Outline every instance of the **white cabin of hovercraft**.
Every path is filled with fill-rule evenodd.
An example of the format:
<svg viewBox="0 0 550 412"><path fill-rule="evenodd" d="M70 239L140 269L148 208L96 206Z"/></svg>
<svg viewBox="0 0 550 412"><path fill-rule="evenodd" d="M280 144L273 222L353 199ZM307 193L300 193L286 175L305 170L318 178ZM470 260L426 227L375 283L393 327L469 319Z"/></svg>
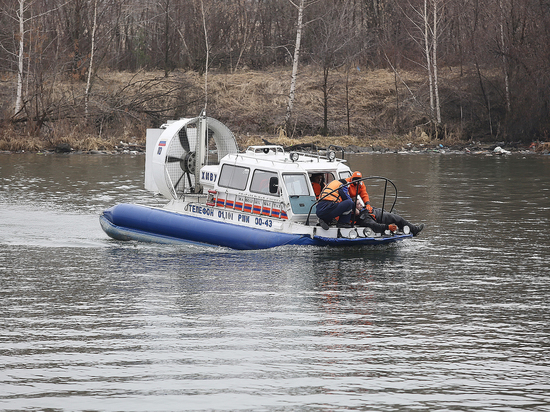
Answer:
<svg viewBox="0 0 550 412"><path fill-rule="evenodd" d="M270 145L268 146L251 146L243 153L226 155L218 165L210 165L202 167L200 175L200 183L208 196L207 205L214 206L283 219L289 219L304 223L310 211L315 212L311 207L317 200L310 180L312 175L321 173L327 185L333 180L349 177L351 172L342 159L336 159L334 155L328 156L297 152L285 153L281 146Z"/></svg>

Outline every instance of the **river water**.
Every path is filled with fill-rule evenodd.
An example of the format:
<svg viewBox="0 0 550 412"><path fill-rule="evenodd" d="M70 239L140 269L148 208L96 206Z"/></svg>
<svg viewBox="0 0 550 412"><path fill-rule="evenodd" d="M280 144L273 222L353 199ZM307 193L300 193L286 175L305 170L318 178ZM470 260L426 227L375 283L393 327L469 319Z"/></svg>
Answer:
<svg viewBox="0 0 550 412"><path fill-rule="evenodd" d="M419 237L389 246L351 249L285 247L259 251L236 251L218 248L154 245L110 240L99 227L98 216L101 210L119 202L160 203L142 189L144 156L19 155L0 155L0 410L172 411L183 410L317 411L360 410L393 411L550 411L550 266L550 157L513 155L505 157L429 154L354 155L350 159L351 166L367 175L383 175L393 180L399 189L397 213L426 227ZM379 188L369 188L376 203Z"/></svg>

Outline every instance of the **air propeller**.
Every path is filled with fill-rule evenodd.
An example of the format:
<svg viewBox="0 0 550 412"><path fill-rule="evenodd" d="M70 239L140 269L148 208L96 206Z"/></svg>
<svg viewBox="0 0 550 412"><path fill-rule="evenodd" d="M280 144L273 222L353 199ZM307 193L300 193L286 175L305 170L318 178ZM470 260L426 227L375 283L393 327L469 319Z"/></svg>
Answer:
<svg viewBox="0 0 550 412"><path fill-rule="evenodd" d="M169 199L177 199L187 193L201 193L202 189L200 183L200 169L205 165L218 163L221 158L230 153L237 153L238 149L234 135L226 126L217 120L203 115L196 118L186 118L169 122L162 126L162 132L159 136L152 154L152 176L159 192ZM212 157L217 153L217 161Z"/></svg>
<svg viewBox="0 0 550 412"><path fill-rule="evenodd" d="M180 186L182 179L187 178L187 187L191 188L193 185L193 181L192 177L195 173L196 159L196 153L190 150L190 147L186 129L184 126L178 133L179 142L184 152L181 156L168 155L166 158L166 163L173 163L178 162L182 173L174 184L174 188Z"/></svg>

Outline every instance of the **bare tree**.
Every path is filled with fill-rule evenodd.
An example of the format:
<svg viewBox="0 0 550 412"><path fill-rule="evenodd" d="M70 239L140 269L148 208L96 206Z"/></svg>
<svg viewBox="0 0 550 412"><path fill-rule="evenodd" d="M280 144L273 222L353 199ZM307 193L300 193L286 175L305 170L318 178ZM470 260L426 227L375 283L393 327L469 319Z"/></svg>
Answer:
<svg viewBox="0 0 550 412"><path fill-rule="evenodd" d="M244 54L251 46L258 31L258 23L260 15L260 2L245 2L236 10L237 22L235 44L235 49L239 51L238 57L233 69L234 73L242 63Z"/></svg>
<svg viewBox="0 0 550 412"><path fill-rule="evenodd" d="M332 72L346 65L357 57L362 51L362 44L360 40L364 38L365 34L350 23L352 19L353 3L349 0L345 0L335 3L330 1L324 4L320 11L320 16L311 27L316 41L312 51L311 59L319 66L322 71L321 92L322 90L323 125L320 133L326 136L329 132L328 122L329 100L334 88L339 81L331 81L330 76Z"/></svg>
<svg viewBox="0 0 550 412"><path fill-rule="evenodd" d="M422 5L416 5L409 1L409 7L412 12L411 14L405 13L416 29L422 34L420 40L416 36L412 36L418 43L423 51L425 62L424 66L427 72L429 89L430 113L431 120L437 124L441 124L441 109L439 93L438 58L439 25L442 17L441 15L443 0L423 0Z"/></svg>
<svg viewBox="0 0 550 412"><path fill-rule="evenodd" d="M25 4L25 0L18 0L19 5L18 16L17 14L19 25L19 45L17 57L18 66L17 75L17 87L15 109L15 115L17 115L21 109L22 105L22 97L23 77L24 55L25 24L25 20L24 15L26 9Z"/></svg>
<svg viewBox="0 0 550 412"><path fill-rule="evenodd" d="M301 42L303 26L303 19L304 9L306 6L306 0L301 0L297 6L292 0L289 0L298 10L296 37L294 50L292 70L290 87L287 108L285 118L285 128L289 133L289 125L292 114L295 97L295 93L299 61L301 46Z"/></svg>
<svg viewBox="0 0 550 412"><path fill-rule="evenodd" d="M91 42L90 61L88 69L88 73L85 92L85 116L88 117L89 96L91 85L92 74L94 69L94 57L96 36L97 22L97 0L94 0L94 13L92 31L91 38Z"/></svg>
<svg viewBox="0 0 550 412"><path fill-rule="evenodd" d="M505 4L503 4L506 0L497 0L499 8L499 19L500 43L502 59L502 68L504 77L505 87L505 92L506 108L507 112L511 112L510 80L509 78L508 61L508 48L505 36L505 32L504 28L505 24Z"/></svg>
<svg viewBox="0 0 550 412"><path fill-rule="evenodd" d="M433 9L432 12L433 21L432 32L432 59L433 81L433 93L435 102L435 106L436 120L438 125L441 124L441 109L439 89L438 60L439 25L440 4L442 4L442 0L431 0Z"/></svg>
<svg viewBox="0 0 550 412"><path fill-rule="evenodd" d="M17 28L14 32L14 38L16 46L12 48L3 42L1 47L16 63L16 88L13 119L25 118L23 111L29 98L35 98L35 104L33 109L37 114L41 97L39 91L43 86L44 76L51 74L42 67L42 63L52 66L58 63L53 59L45 58L47 50L52 50L52 40L48 35L56 30L49 25L46 17L66 3L48 5L52 8L39 8L43 5L36 0L17 0L16 4L9 2L2 2L2 14L8 15L15 22ZM30 81L34 81L35 91L29 96Z"/></svg>
<svg viewBox="0 0 550 412"><path fill-rule="evenodd" d="M160 69L165 76L155 76L155 88L162 83L162 77L170 84L183 73L174 69L194 70L202 75L210 68L234 72L243 68L262 69L275 66L291 69L288 99L282 113L287 133L295 113L301 65L310 63L319 69L319 90L323 132L328 133L331 123L332 97L338 90L340 79L344 95L354 94L341 67L391 68L394 72L396 116L392 120L409 127L428 117L433 125L455 122L465 125L464 132L500 136L546 136L550 127L550 12L547 0L406 0L148 0L0 0L0 72L13 74L13 79L2 84L3 99L0 108L5 118L25 127L27 133L47 129L57 119L89 119L89 126L113 120L108 107L116 107L95 85L102 69L138 71ZM421 67L426 80L419 83L404 81L403 71ZM346 108L349 134L351 130L351 105ZM145 108L137 108L135 113L157 116ZM376 37L378 44L367 49L366 41ZM444 83L448 73L460 75ZM208 28L208 45L205 39L204 26ZM426 91L425 99L419 99L420 91ZM209 107L215 107L215 100L211 98ZM415 113L420 104L423 113ZM59 81L70 80L60 87ZM199 18L204 7L204 20Z"/></svg>

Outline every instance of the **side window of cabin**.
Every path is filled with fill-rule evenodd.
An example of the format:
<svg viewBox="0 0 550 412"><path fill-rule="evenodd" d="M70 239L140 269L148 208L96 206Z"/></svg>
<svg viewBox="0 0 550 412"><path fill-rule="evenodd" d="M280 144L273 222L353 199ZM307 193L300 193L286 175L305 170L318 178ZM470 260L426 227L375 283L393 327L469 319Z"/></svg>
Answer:
<svg viewBox="0 0 550 412"><path fill-rule="evenodd" d="M335 178L333 174L334 173L327 173L326 178L327 179L325 183L326 184L327 184L333 181L334 179L335 181Z"/></svg>
<svg viewBox="0 0 550 412"><path fill-rule="evenodd" d="M240 190L245 190L250 170L249 168L241 167L228 164L224 164L222 167L219 179L218 186L225 187Z"/></svg>
<svg viewBox="0 0 550 412"><path fill-rule="evenodd" d="M293 196L297 195L299 196L303 195L307 196L311 195L305 174L284 174L283 178L285 186L289 195L289 196Z"/></svg>
<svg viewBox="0 0 550 412"><path fill-rule="evenodd" d="M275 196L279 195L276 193L270 193L270 178L277 178L277 173L268 171L258 170L258 169L254 171L250 187L251 192L270 195Z"/></svg>

